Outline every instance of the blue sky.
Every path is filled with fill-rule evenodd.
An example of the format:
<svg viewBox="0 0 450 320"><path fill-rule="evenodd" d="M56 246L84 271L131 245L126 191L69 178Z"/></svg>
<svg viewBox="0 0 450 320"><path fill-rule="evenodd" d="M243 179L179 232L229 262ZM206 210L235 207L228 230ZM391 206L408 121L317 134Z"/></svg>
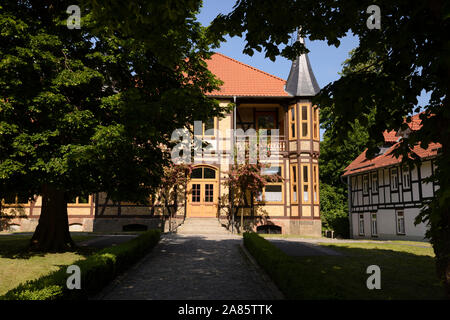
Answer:
<svg viewBox="0 0 450 320"><path fill-rule="evenodd" d="M329 83L339 78L338 72L342 71L342 64L348 57L348 52L359 45L358 37L348 34L345 38L341 39L341 43L339 47L330 46L324 41L311 41L305 39L306 46L310 51L308 55L310 60L313 71L320 87L322 88ZM244 39L235 37L230 39L229 36L217 51L242 62L284 79L287 79L291 65L290 61L282 57L278 57L274 63L269 59L264 57L264 53L256 53L251 57L242 53L245 45ZM204 0L202 8L198 16L199 21L206 26L220 13L225 14L230 12L236 0ZM423 93L419 99L419 105L424 106L428 101L430 95Z"/></svg>

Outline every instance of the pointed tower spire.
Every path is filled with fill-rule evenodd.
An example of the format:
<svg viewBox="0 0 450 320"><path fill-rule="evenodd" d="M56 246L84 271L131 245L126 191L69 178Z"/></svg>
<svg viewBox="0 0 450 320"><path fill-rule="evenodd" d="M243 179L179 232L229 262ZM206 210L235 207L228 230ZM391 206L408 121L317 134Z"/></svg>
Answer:
<svg viewBox="0 0 450 320"><path fill-rule="evenodd" d="M285 91L293 96L302 97L310 96L314 96L321 90L317 82L311 67L308 56L307 54L301 54L293 61L285 88ZM300 35L300 29L297 32L297 41L303 44L305 43L303 38Z"/></svg>

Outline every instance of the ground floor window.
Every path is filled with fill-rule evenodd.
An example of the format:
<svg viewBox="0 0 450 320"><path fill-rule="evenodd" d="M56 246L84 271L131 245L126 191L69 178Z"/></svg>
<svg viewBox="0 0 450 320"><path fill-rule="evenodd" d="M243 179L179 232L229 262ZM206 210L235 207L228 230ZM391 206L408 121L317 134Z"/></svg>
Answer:
<svg viewBox="0 0 450 320"><path fill-rule="evenodd" d="M402 211L397 211L396 215L397 233L397 234L401 234L401 235L405 234L405 223L404 212Z"/></svg>
<svg viewBox="0 0 450 320"><path fill-rule="evenodd" d="M371 232L372 236L376 236L378 235L377 228L377 214L375 213L371 213Z"/></svg>
<svg viewBox="0 0 450 320"><path fill-rule="evenodd" d="M364 216L363 214L359 214L359 235L363 235L365 234L364 231Z"/></svg>

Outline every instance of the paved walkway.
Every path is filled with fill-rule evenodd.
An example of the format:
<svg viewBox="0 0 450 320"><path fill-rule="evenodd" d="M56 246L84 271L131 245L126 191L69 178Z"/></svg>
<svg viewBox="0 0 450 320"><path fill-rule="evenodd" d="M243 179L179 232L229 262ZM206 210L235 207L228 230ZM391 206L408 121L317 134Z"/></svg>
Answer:
<svg viewBox="0 0 450 320"><path fill-rule="evenodd" d="M195 299L216 300L238 300L242 299L257 300L275 299L280 298L279 293L272 289L273 284L265 282L267 280L257 267L255 267L245 255L240 247L242 238L231 235L179 235L173 234L164 236L160 242L146 257L107 287L97 298L111 300L125 300L129 299L150 300L156 299L167 300Z"/></svg>

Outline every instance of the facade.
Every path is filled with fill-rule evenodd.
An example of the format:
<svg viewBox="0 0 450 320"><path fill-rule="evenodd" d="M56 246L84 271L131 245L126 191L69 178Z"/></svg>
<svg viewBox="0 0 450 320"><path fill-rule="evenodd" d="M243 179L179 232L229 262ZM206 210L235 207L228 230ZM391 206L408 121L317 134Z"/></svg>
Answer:
<svg viewBox="0 0 450 320"><path fill-rule="evenodd" d="M398 145L401 138L408 135L412 131L420 128L419 114L412 116L412 121L409 125L409 130L384 132L385 144L380 150L380 154L370 160L366 159L365 151L346 168L343 176L348 186L348 195L350 227L350 234L355 238L372 238L389 239L424 240L425 233L427 228L425 224L414 225L414 221L420 212L424 200L432 199L438 186L433 183L428 183L424 180L434 172L435 168L434 161L441 145L433 142L426 150L417 146L411 151L414 155L419 157L421 161L420 165L410 169L401 165L401 158L394 158L391 153Z"/></svg>
<svg viewBox="0 0 450 320"><path fill-rule="evenodd" d="M220 90L209 94L223 105L235 103L235 109L223 118L216 118L203 125L201 135L210 142L226 144L231 142L225 133L231 129L253 130L268 129L279 129L278 137L272 137L267 147L278 152L279 156L266 173L279 173L284 181L267 185L256 201L256 213L247 208L240 208L246 225L255 231L270 230L284 234L321 235L321 229L319 193L319 171L318 163L320 138L318 109L313 107L310 99L320 91L311 68L307 55L301 55L294 61L287 81L269 74L216 52L208 62L209 69L224 82ZM139 227L152 228L156 227L167 228L167 221L164 217L164 208L156 203L152 206L141 206L127 202L114 203L104 194L96 194L85 197L78 197L68 204L69 224L72 231L120 231ZM227 217L226 211L227 207L221 204L228 194L223 182L230 165L220 150L215 150L219 161L215 163L195 163L187 194L181 195L178 201L176 216L170 221L179 225L185 217L205 217L218 218L225 221ZM39 217L41 200L38 196L35 201L22 203L20 199L4 205L4 211L16 216L8 220L8 228L13 230L32 231L36 227ZM208 130L213 128L220 134L220 138Z"/></svg>

